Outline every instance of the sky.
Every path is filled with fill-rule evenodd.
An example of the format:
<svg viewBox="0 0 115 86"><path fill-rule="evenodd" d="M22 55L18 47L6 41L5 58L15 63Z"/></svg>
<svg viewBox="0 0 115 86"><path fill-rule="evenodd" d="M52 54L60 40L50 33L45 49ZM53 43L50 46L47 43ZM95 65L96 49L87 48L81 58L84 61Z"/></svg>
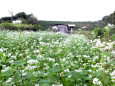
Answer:
<svg viewBox="0 0 115 86"><path fill-rule="evenodd" d="M33 13L36 18L37 16L38 20L52 20L61 21L95 21L103 19L101 18L112 13L115 11L115 0L0 0L0 18L6 16L11 16L10 13L11 12L13 12L14 15L19 12L26 12L28 14Z"/></svg>

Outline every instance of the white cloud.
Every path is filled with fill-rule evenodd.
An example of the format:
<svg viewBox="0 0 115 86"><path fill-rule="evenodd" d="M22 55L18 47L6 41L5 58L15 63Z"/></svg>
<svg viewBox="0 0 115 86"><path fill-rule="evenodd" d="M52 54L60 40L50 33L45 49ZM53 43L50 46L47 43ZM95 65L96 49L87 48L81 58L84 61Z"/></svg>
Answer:
<svg viewBox="0 0 115 86"><path fill-rule="evenodd" d="M0 8L1 14L0 12L0 17L6 16L10 15L9 14L8 10L13 11L14 14L20 12L25 11L23 12L30 13L36 14L34 15L38 17L38 19L43 20L60 20L77 21L93 21L101 19L103 16L108 15L114 11L115 11L115 7L114 6L115 0L1 0L0 3L1 3Z"/></svg>

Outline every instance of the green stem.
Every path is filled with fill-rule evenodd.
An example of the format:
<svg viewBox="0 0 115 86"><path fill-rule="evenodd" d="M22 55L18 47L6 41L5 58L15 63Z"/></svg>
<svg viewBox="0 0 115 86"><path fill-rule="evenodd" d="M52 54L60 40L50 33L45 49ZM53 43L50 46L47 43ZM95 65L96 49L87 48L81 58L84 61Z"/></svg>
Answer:
<svg viewBox="0 0 115 86"><path fill-rule="evenodd" d="M22 73L22 69L21 72L21 77L22 81L21 79L22 86L24 86L23 78Z"/></svg>
<svg viewBox="0 0 115 86"><path fill-rule="evenodd" d="M105 67L107 65L104 64L105 60L105 58L103 54L102 57L102 67L103 69L102 74L102 78L103 86L105 86L105 77L106 79Z"/></svg>
<svg viewBox="0 0 115 86"><path fill-rule="evenodd" d="M1 69L0 71L0 86L2 86L2 75L1 77L2 73L1 75Z"/></svg>

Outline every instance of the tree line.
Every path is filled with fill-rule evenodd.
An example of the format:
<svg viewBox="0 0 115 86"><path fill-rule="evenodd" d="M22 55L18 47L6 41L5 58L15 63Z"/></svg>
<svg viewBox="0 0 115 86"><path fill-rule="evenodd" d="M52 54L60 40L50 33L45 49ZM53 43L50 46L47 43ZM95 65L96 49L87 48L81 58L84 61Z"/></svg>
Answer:
<svg viewBox="0 0 115 86"><path fill-rule="evenodd" d="M24 12L21 12L17 13L17 14L13 16L12 14L12 16L4 17L0 18L0 23L5 22L11 22L18 19L22 20L23 24L38 24L38 19L32 14L27 14Z"/></svg>
<svg viewBox="0 0 115 86"><path fill-rule="evenodd" d="M102 22L106 23L104 24L110 24L108 23L113 24L115 25L115 11L109 15L105 16L102 18Z"/></svg>

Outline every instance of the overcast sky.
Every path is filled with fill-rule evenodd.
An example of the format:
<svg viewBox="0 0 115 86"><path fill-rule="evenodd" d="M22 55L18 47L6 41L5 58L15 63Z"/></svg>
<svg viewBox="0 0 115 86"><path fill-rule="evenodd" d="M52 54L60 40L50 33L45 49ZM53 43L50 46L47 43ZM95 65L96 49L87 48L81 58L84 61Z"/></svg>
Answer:
<svg viewBox="0 0 115 86"><path fill-rule="evenodd" d="M115 10L115 0L0 0L0 17L9 16L10 16L9 11L11 11L15 14L14 15L19 12L33 13L39 20L54 20L71 21L94 21L102 19L103 16L108 15L114 12Z"/></svg>

